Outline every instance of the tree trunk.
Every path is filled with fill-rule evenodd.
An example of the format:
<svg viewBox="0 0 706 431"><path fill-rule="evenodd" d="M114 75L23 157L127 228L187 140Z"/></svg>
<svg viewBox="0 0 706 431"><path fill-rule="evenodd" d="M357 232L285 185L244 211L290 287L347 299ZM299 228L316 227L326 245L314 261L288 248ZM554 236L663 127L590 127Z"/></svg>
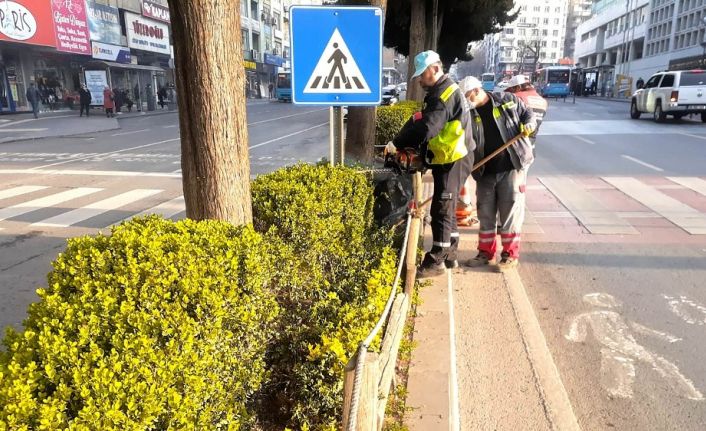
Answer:
<svg viewBox="0 0 706 431"><path fill-rule="evenodd" d="M411 4L410 39L409 48L408 75L407 100L423 101L424 93L416 81L411 78L415 71L414 62L414 57L424 50L426 35L426 0L410 0Z"/></svg>
<svg viewBox="0 0 706 431"><path fill-rule="evenodd" d="M364 164L373 163L375 151L374 146L376 141L375 137L376 107L348 107L348 114L346 136L346 151L347 155ZM386 10L387 0L371 0L371 6L381 7L383 12L382 15L384 20Z"/></svg>
<svg viewBox="0 0 706 431"><path fill-rule="evenodd" d="M183 188L187 217L195 220L212 219L226 220L236 224L250 223L252 219L248 138L244 89L245 79L241 41L239 1L205 0L169 0L175 56L181 138Z"/></svg>

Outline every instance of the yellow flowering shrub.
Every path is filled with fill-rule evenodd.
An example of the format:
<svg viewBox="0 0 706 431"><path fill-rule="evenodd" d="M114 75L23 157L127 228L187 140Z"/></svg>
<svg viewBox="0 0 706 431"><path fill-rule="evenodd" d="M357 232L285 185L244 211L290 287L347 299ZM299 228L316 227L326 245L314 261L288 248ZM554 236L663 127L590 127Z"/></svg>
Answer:
<svg viewBox="0 0 706 431"><path fill-rule="evenodd" d="M410 118L414 113L421 110L421 103L414 101L404 101L394 105L378 107L376 113L376 145L384 145L393 140L396 135Z"/></svg>
<svg viewBox="0 0 706 431"><path fill-rule="evenodd" d="M168 221L154 216L131 221L113 228L111 236L73 238L53 264L46 288L38 290L40 301L30 306L23 333L9 330L3 341L6 348L0 355L0 431L8 430L235 430L248 427L252 420L251 402L267 376L264 357L279 308L272 295L272 255L269 246L252 227L237 227L221 222Z"/></svg>
<svg viewBox="0 0 706 431"><path fill-rule="evenodd" d="M344 366L376 322L382 311L394 278L396 257L392 249L390 232L379 229L372 218L373 186L364 174L352 168L323 165L298 165L256 178L253 184L253 218L256 229L266 234L278 249L275 269L276 295L282 311L277 323L276 336L268 352L267 361L272 375L264 387L265 398L261 415L281 426L288 426L294 429L336 429L341 417Z"/></svg>

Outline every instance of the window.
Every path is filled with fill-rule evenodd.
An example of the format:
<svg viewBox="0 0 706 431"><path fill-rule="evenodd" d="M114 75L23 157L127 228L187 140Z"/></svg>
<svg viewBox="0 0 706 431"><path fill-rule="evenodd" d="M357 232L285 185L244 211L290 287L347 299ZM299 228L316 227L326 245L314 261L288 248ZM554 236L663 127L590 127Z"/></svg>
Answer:
<svg viewBox="0 0 706 431"><path fill-rule="evenodd" d="M674 87L675 75L673 74L666 74L663 79L660 85L660 88L670 87Z"/></svg>
<svg viewBox="0 0 706 431"><path fill-rule="evenodd" d="M554 24L558 25L560 23L560 19L559 18L555 18L557 19L554 19Z"/></svg>
<svg viewBox="0 0 706 431"><path fill-rule="evenodd" d="M645 88L653 88L657 87L659 81L662 75L656 75L652 77L651 77L645 85Z"/></svg>
<svg viewBox="0 0 706 431"><path fill-rule="evenodd" d="M249 42L249 34L248 30L244 29L245 30L241 30L242 34L242 49L245 50L250 50L251 48Z"/></svg>
<svg viewBox="0 0 706 431"><path fill-rule="evenodd" d="M706 84L706 72L682 72L680 82L680 86L691 86L702 85Z"/></svg>
<svg viewBox="0 0 706 431"><path fill-rule="evenodd" d="M545 13L549 13L550 12L550 8L551 7L547 6L545 8Z"/></svg>
<svg viewBox="0 0 706 431"><path fill-rule="evenodd" d="M534 12L539 12L541 11L541 7L539 6L534 6L534 9L533 7Z"/></svg>
<svg viewBox="0 0 706 431"><path fill-rule="evenodd" d="M552 36L559 36L559 31L557 30L553 30L552 34L554 35Z"/></svg>
<svg viewBox="0 0 706 431"><path fill-rule="evenodd" d="M512 28L505 28L504 31L505 34L508 35L512 35L514 33L514 29Z"/></svg>
<svg viewBox="0 0 706 431"><path fill-rule="evenodd" d="M557 48L558 46L558 42L556 41L552 41L552 48Z"/></svg>
<svg viewBox="0 0 706 431"><path fill-rule="evenodd" d="M247 2L245 1L241 1L240 5L241 11L241 16L244 17L248 17L247 8Z"/></svg>
<svg viewBox="0 0 706 431"><path fill-rule="evenodd" d="M549 24L549 20L548 18L544 18L543 20L543 24L547 25Z"/></svg>
<svg viewBox="0 0 706 431"><path fill-rule="evenodd" d="M547 46L547 42L545 41L541 41L541 47L545 47Z"/></svg>
<svg viewBox="0 0 706 431"><path fill-rule="evenodd" d="M251 0L250 5L250 7L251 11L250 16L252 19L259 20L258 6L258 2L254 0Z"/></svg>
<svg viewBox="0 0 706 431"><path fill-rule="evenodd" d="M276 29L280 29L280 17L279 13L274 13L273 26Z"/></svg>
<svg viewBox="0 0 706 431"><path fill-rule="evenodd" d="M561 7L556 7L555 10L556 13L560 13L561 11Z"/></svg>
<svg viewBox="0 0 706 431"><path fill-rule="evenodd" d="M521 28L522 29L518 29L518 35L523 36L525 36L526 32L525 29Z"/></svg>
<svg viewBox="0 0 706 431"><path fill-rule="evenodd" d="M533 19L532 17L532 22L535 24L539 24L539 19L538 17L534 17Z"/></svg>
<svg viewBox="0 0 706 431"><path fill-rule="evenodd" d="M548 30L544 29L543 31L542 29L542 36L547 36L548 34Z"/></svg>

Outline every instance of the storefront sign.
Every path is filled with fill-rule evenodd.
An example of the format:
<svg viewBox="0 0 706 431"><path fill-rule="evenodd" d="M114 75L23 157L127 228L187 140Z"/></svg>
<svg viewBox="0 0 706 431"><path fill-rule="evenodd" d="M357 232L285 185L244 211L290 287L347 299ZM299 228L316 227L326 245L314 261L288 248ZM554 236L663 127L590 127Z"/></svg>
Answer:
<svg viewBox="0 0 706 431"><path fill-rule="evenodd" d="M5 0L0 2L0 40L4 40L37 45L56 46L56 41L51 10L48 0Z"/></svg>
<svg viewBox="0 0 706 431"><path fill-rule="evenodd" d="M244 60L244 65L245 69L256 70L257 68L256 63L252 61L248 60Z"/></svg>
<svg viewBox="0 0 706 431"><path fill-rule="evenodd" d="M90 55L91 51L89 37L89 31L86 16L85 2L80 1L52 0L52 7L54 26L56 37L56 46L58 51L80 54Z"/></svg>
<svg viewBox="0 0 706 431"><path fill-rule="evenodd" d="M121 44L121 28L119 18L119 13L118 9L110 6L100 4L96 4L94 0L86 0L87 12L86 10L90 32L90 36L91 40L97 41L110 44L117 45Z"/></svg>
<svg viewBox="0 0 706 431"><path fill-rule="evenodd" d="M144 16L168 23L170 22L170 15L169 8L153 2L148 0L142 0L142 12Z"/></svg>
<svg viewBox="0 0 706 431"><path fill-rule="evenodd" d="M265 53L264 56L264 62L268 64L279 66L282 66L284 61L282 57L273 54Z"/></svg>
<svg viewBox="0 0 706 431"><path fill-rule="evenodd" d="M131 62L131 56L129 48L120 46L93 41L92 44L92 58L128 64Z"/></svg>
<svg viewBox="0 0 706 431"><path fill-rule="evenodd" d="M170 55L170 42L168 25L128 12L124 12L127 35L128 45L131 48L160 53Z"/></svg>
<svg viewBox="0 0 706 431"><path fill-rule="evenodd" d="M106 71L104 70L85 70L85 80L87 88L91 94L91 104L103 106L104 102L103 90L108 86Z"/></svg>

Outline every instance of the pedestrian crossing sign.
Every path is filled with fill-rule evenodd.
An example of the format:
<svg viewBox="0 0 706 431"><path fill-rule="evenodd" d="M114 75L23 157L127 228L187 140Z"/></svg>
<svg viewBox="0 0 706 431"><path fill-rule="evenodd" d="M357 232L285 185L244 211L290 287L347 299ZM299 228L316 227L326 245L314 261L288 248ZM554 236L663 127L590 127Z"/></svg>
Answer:
<svg viewBox="0 0 706 431"><path fill-rule="evenodd" d="M326 7L292 6L290 20L292 40L292 71L293 103L300 104L337 106L358 105L378 105L381 101L382 73L382 9L374 7Z"/></svg>

